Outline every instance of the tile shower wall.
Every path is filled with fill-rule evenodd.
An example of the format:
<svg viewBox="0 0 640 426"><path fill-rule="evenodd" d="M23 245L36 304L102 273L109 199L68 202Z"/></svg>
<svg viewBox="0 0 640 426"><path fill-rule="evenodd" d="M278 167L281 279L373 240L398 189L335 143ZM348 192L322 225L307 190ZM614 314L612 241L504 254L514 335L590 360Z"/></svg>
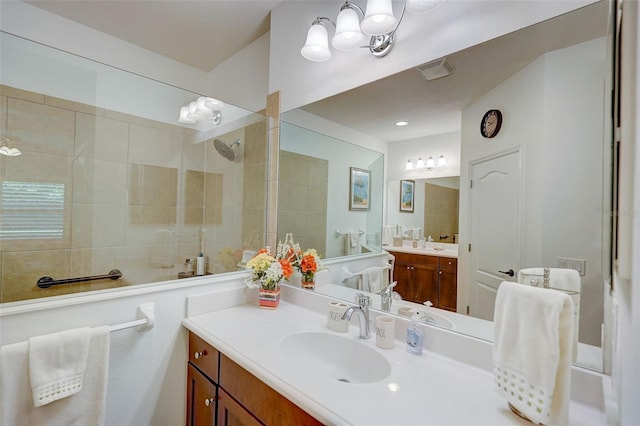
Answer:
<svg viewBox="0 0 640 426"><path fill-rule="evenodd" d="M454 234L458 232L458 210L459 190L438 185L425 183L424 229L424 233L425 237L431 235L435 242L454 243ZM440 239L441 236L446 238Z"/></svg>
<svg viewBox="0 0 640 426"><path fill-rule="evenodd" d="M29 221L41 214L49 218L59 215L60 234L49 238L11 237L5 232L0 240L0 301L5 302L173 279L184 270L185 258L195 258L201 250L208 258L208 273L235 271L243 249L256 249L264 244L265 216L266 125L264 120L217 138L229 143L240 140L238 159L232 162L221 157L213 147L213 141L193 130L0 85L0 135L13 139L24 155L17 157L0 156L0 176L2 196L0 216L7 232L9 215ZM60 191L60 208L55 211L32 206L22 211L12 211L7 203L8 191L4 186L15 181L30 189L50 183ZM55 286L44 291L35 284L42 275L56 279L105 274L115 268L120 269L124 277L117 281L105 280Z"/></svg>
<svg viewBox="0 0 640 426"><path fill-rule="evenodd" d="M279 212L279 219L287 224L286 229L293 234L294 240L300 244L302 249L315 248L322 258L326 257L326 242L328 166L328 161L313 157L285 151L281 151L280 156L279 196L278 204ZM280 240L284 240L285 235L279 235Z"/></svg>

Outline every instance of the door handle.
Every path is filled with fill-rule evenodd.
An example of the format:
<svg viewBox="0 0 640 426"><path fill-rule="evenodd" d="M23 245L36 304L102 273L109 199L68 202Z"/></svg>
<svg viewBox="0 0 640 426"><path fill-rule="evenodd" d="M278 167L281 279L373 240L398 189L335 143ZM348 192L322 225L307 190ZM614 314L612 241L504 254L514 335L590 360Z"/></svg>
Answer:
<svg viewBox="0 0 640 426"><path fill-rule="evenodd" d="M509 276L512 277L516 274L515 273L513 269L509 269L508 271L501 271L499 270L498 272Z"/></svg>

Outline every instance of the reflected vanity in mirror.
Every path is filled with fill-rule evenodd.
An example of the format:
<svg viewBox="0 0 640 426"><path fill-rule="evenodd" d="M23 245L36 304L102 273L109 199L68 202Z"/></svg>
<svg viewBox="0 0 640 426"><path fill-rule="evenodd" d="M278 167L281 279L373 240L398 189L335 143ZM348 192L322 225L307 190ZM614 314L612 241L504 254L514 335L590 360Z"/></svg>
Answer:
<svg viewBox="0 0 640 426"><path fill-rule="evenodd" d="M22 150L22 156L0 158L2 202L0 220L0 290L1 303L178 279L196 275L199 253L205 259L201 274L217 274L239 270L243 250L257 250L265 245L267 126L264 115L214 101L200 95L133 74L1 32L0 137L8 137ZM122 277L69 283L68 278L101 276L117 268ZM41 276L63 282L44 290L35 286ZM194 117L179 114L193 103ZM204 110L196 103L202 97Z"/></svg>
<svg viewBox="0 0 640 426"><path fill-rule="evenodd" d="M406 230L421 229L423 238L432 237L431 246L457 243L457 276L455 302L440 308L423 306L434 294L413 294L419 303L395 300L391 312L397 314L400 307L429 310L452 323L451 330L491 340L494 296L500 281L517 279L518 270L534 267L562 267L580 269L579 339L577 364L599 371L603 370L601 345L605 287L610 280L611 218L605 213L611 211L612 167L610 108L611 67L609 2L603 1L450 55L446 59L455 66L455 74L428 82L413 68L301 108L305 112L387 143L385 225L393 238L401 227L403 239L395 249L415 250ZM436 225L426 222L429 204L417 198L424 195L425 179L458 176L457 223L436 220ZM354 283L341 280L315 289L353 303ZM438 157L443 151L447 158L447 169L406 169L407 159ZM501 110L502 122L498 133L489 138L481 133L482 120L488 110ZM415 181L415 212L402 211L400 204L400 181ZM441 270L440 260L447 256L433 256L438 264L430 264L431 273ZM390 130L397 119L409 121L408 127ZM381 307L380 294L373 294L373 307ZM374 108L384 104L386 120ZM454 207L439 207L435 213L442 213ZM393 241L382 250L393 251Z"/></svg>

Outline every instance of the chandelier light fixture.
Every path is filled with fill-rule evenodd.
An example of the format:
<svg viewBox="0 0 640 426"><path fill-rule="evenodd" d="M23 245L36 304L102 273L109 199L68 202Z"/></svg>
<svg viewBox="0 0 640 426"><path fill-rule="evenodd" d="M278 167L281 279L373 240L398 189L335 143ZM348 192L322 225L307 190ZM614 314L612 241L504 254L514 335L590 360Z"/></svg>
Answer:
<svg viewBox="0 0 640 426"><path fill-rule="evenodd" d="M181 123L190 124L206 121L218 126L222 121L222 110L224 107L224 103L216 99L208 97L199 97L196 101L192 101L188 105L180 107L179 117L178 121Z"/></svg>
<svg viewBox="0 0 640 426"><path fill-rule="evenodd" d="M437 161L431 156L427 157L426 163L420 156L415 162L409 158L405 164L405 170L424 169L431 170L437 167L446 166L447 162L445 155L441 155Z"/></svg>
<svg viewBox="0 0 640 426"><path fill-rule="evenodd" d="M301 50L301 55L307 60L315 62L323 62L329 60L332 55L328 41L329 35L327 29L327 24L331 24L336 29L330 43L334 49L346 51L362 48L368 48L371 54L377 57L384 57L390 52L394 44L396 32L404 16L405 11L416 12L422 12L433 9L441 4L445 0L405 0L399 18L396 18L393 12L391 0L367 0L365 11L353 2L347 0L341 8L335 22L327 17L317 17L312 23L308 31L305 44ZM366 36L370 36L368 45L366 41Z"/></svg>

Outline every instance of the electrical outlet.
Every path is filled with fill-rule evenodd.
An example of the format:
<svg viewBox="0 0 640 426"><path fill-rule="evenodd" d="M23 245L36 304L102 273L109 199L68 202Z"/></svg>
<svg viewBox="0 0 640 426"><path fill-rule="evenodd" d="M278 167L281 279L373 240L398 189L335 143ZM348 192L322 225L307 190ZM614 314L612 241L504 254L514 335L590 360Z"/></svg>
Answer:
<svg viewBox="0 0 640 426"><path fill-rule="evenodd" d="M586 259L576 259L572 258L556 257L556 265L558 268L573 269L577 271L581 277L586 275Z"/></svg>

